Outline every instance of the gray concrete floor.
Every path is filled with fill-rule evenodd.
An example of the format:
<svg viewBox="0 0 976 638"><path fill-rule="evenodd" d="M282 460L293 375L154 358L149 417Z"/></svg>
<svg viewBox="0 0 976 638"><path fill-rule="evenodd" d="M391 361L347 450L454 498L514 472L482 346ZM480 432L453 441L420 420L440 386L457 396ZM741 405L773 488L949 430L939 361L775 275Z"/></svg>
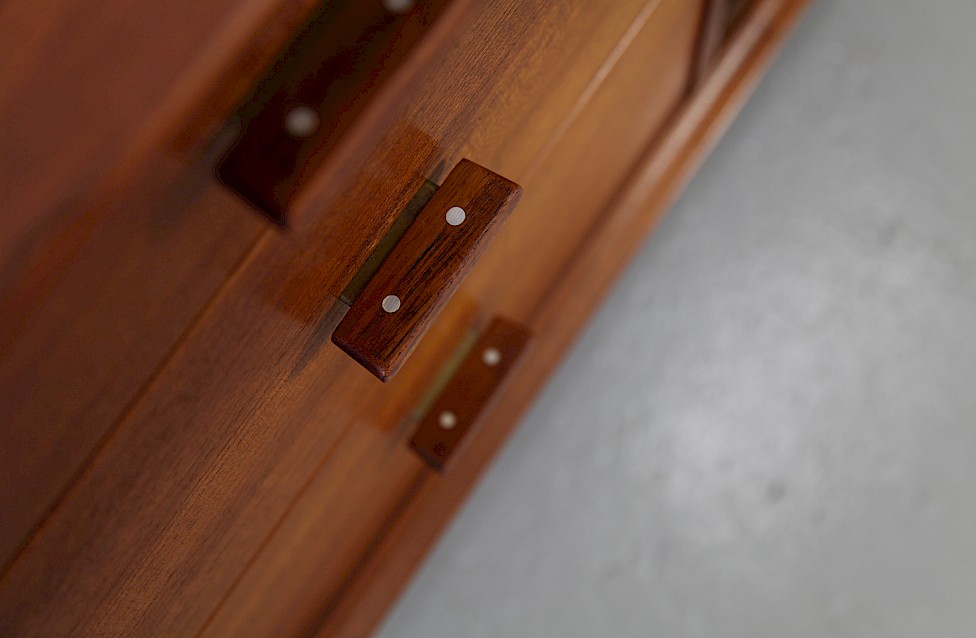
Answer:
<svg viewBox="0 0 976 638"><path fill-rule="evenodd" d="M629 271L424 566L380 633L383 638L572 637L976 637L976 67L976 4L969 0L819 0L739 120Z"/></svg>

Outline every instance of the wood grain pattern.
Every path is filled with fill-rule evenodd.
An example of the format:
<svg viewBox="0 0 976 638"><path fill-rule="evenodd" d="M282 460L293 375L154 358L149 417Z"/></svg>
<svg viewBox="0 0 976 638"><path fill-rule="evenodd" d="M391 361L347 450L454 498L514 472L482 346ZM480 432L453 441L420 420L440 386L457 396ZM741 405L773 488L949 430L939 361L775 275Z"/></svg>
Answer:
<svg viewBox="0 0 976 638"><path fill-rule="evenodd" d="M107 20L97 11L79 11L76 0L52 1L42 13L33 3L14 0L0 7L0 50L17 52L6 57L19 73L0 77L0 111L11 125L0 132L0 192L9 184L17 196L6 200L0 246L0 410L4 417L0 440L0 566L6 567L151 380L190 326L258 242L267 224L211 177L217 148L198 154L202 141L233 105L236 83L248 85L317 0L217 0L193 9L208 12L206 20L184 25L179 21L199 14L182 11L181 2L166 3L162 17L158 3L106 3ZM425 40L423 56L412 55L390 81L397 86L375 99L364 111L384 112L406 101L414 88L411 80L444 52L474 9L469 0L454 0ZM373 125L352 128L345 137L350 147L365 146L375 136ZM44 122L44 116L74 104L85 104L83 126L73 116ZM6 172L11 157L35 157L28 179ZM125 42L135 36L137 54L120 60L114 43ZM176 128L193 153L176 155L170 147ZM344 254L354 261L370 253L369 245L346 246ZM72 174L76 153L86 157L85 171L98 166L97 174ZM115 148L105 155L86 147L93 136ZM51 172L75 175L60 185L47 180ZM320 214L318 203L297 208L298 215ZM382 237L382 224L359 229ZM72 63L64 68L57 58L70 53ZM139 74L144 54L155 59ZM39 30L29 26L41 16L45 21ZM61 27L74 30L67 41Z"/></svg>
<svg viewBox="0 0 976 638"><path fill-rule="evenodd" d="M521 325L496 317L484 331L459 366L451 379L435 400L410 440L411 447L431 466L442 471L447 468L453 455L461 448L467 435L475 429L481 416L529 343L530 333Z"/></svg>
<svg viewBox="0 0 976 638"><path fill-rule="evenodd" d="M316 621L343 626L344 602L383 535L399 525L386 500L396 493L397 505L414 486L422 469L407 443L422 413L414 406L455 346L461 334L484 325L493 313L503 313L522 324L530 324L533 312L599 226L628 173L686 94L702 5L681 0L646 3L597 77L584 102L573 109L571 123L557 128L562 132L516 174L527 189L517 212L509 218L404 369L387 388L398 396L405 383L415 390L402 421L380 428L364 415L315 474L217 612L204 635L268 635L283 627L304 634ZM324 399L310 417L315 423L335 422L338 411L334 402ZM353 562L333 548L360 547L362 552ZM371 605L362 613L374 623L381 615L383 607ZM322 359L313 363L315 374L326 375L329 370ZM445 479L448 483L468 462L465 456ZM358 626L346 635L365 636L369 631ZM547 333L556 327L536 323L537 329ZM354 480L348 479L358 466L363 472ZM503 402L517 388L508 387ZM569 314L558 322L576 320ZM399 548L409 554L415 548Z"/></svg>
<svg viewBox="0 0 976 638"><path fill-rule="evenodd" d="M519 175L527 189L516 214L510 217L399 376L384 388L390 394L370 396L384 406L406 394L403 420L379 426L368 413L360 414L331 455L325 459L206 627L205 636L305 633L340 605L360 566L360 561L393 519L388 499L395 493L398 502L410 490L423 468L406 444L416 424L415 405L463 333L482 326L500 307L515 320L526 321L553 280L561 275L619 187L624 176L686 93L701 6L682 0L644 2L564 120L553 127L559 134L529 158L517 159L524 137L511 140L498 156L506 174ZM331 392L303 414L315 424L334 423L353 408L338 406ZM317 357L307 369L312 378L332 374L327 358ZM345 554L359 548L354 560ZM464 38L459 45L472 45ZM355 391L371 393L368 387Z"/></svg>
<svg viewBox="0 0 976 638"><path fill-rule="evenodd" d="M551 293L532 310L529 325L545 325L547 330L538 332L531 351L513 374L504 396L485 414L483 424L466 447L447 481L434 474L412 484L411 496L363 558L356 574L344 584L343 595L325 613L315 638L351 638L370 635L460 505L514 428L518 420L601 301L611 283L616 279L737 113L796 24L810 0L759 0L744 18L709 79L697 91L634 170L604 218Z"/></svg>
<svg viewBox="0 0 976 638"><path fill-rule="evenodd" d="M442 162L451 165L466 154L513 177L528 171L553 135L563 131L617 60L618 42L649 3L635 0L599 7L581 1L564 3L499 1L467 4L474 16L461 33L436 33L422 43L345 136L294 205L290 233L264 233L231 276L221 293L211 300L137 397L128 397L126 413L101 414L86 424L102 442L79 478L5 573L0 588L0 633L196 634L205 624L216 631L230 624L271 629L308 618L299 612L319 603L313 596L334 586L333 574L311 589L303 579L294 599L261 594L262 608L237 607L238 595L258 591L242 588L229 594L318 468L345 458L344 436L353 431L376 433L375 446L388 449L390 431L407 410L437 358L431 354L458 334L437 326L457 326L460 309L481 307L460 293L415 354L412 366L386 387L376 383L337 349L321 347L331 330L329 307L419 184ZM383 518L399 483L364 501L331 529L342 538ZM233 223L239 208L219 185L203 191L200 205ZM163 312L144 322L123 326L134 334L152 333L167 321ZM191 235L178 234L157 245L160 254L179 255L178 243ZM98 402L98 393L67 400L77 407ZM164 218L184 218L193 208L177 205ZM111 360L124 362L135 350L111 352ZM119 292L140 288L136 279L118 287ZM406 460L415 472L419 461L405 449ZM75 370L83 377L100 365ZM204 223L198 232L215 239ZM77 451L85 460L92 448Z"/></svg>
<svg viewBox="0 0 976 638"><path fill-rule="evenodd" d="M167 144L175 129L222 75L229 60L260 59L262 68L279 43L270 34L283 27L290 30L316 0L176 0L162 4L148 0L105 0L96 6L71 0L50 0L41 11L33 0L7 0L0 5L0 57L5 63L0 79L0 118L6 124L0 131L0 187L5 213L0 220L0 286L4 293L19 274L35 262L55 255L70 263L72 244L59 246L52 240L71 229L91 231L83 218L93 216L87 205L90 195L125 189L130 178L138 176L152 155Z"/></svg>
<svg viewBox="0 0 976 638"><path fill-rule="evenodd" d="M0 4L0 118L0 189L5 209L0 221L0 481L0 565L7 565L30 531L51 508L94 449L160 365L185 330L254 245L262 229L246 208L210 184L213 157L202 155L187 161L168 152L168 139L184 114L221 72L220 64L247 47L252 59L273 53L266 38L251 38L256 29L265 36L309 7L313 0L215 0L208 2L104 1L96 7L71 0L53 0L40 9L35 1L9 0Z"/></svg>
<svg viewBox="0 0 976 638"><path fill-rule="evenodd" d="M65 338L55 328L100 273L112 272L111 247L126 240L125 213L150 208L140 220L154 259L118 271L103 311L117 310L110 332L131 333L132 341L165 325L168 304L182 305L180 285L192 288L194 301L229 273L234 273L205 309L124 414L83 420L85 427L118 421L80 477L0 580L0 635L365 636L371 629L569 344L608 286L734 112L803 5L801 0L764 0L740 29L714 73L653 146L650 142L687 87L701 4L681 0L599 3L495 1L480 6L465 29L426 39L360 117L295 202L294 223L288 233L250 233L261 225L224 191L188 169L173 169L155 192L135 188L96 248L102 264L77 277L49 325L31 336L48 335L64 354L93 334L90 355L110 339L90 327ZM323 346L338 319L328 309L421 181L465 155L525 183L528 194L393 382L380 385L335 348ZM503 309L536 331L537 342L445 478L427 468L405 444L418 419L416 404L459 338ZM59 378L52 357L46 384L59 379L70 396L70 376L87 377L114 361L124 375L126 358L141 351L130 345L89 365L83 355ZM129 311L121 300L135 291L148 301L158 289L173 291L145 312ZM165 260L194 234L202 235L177 277ZM98 401L97 389L115 387L104 378L88 383L82 400L68 396L68 412ZM200 286L192 277L207 249L221 253ZM235 267L235 249L257 239L251 252ZM167 282L139 286L155 266ZM222 233L235 234L228 247L217 242ZM189 204L186 182L199 184ZM44 400L59 401L59 393L45 389ZM155 244L160 229L174 229Z"/></svg>
<svg viewBox="0 0 976 638"><path fill-rule="evenodd" d="M695 59L695 84L705 81L718 60L720 50L727 40L729 20L732 0L709 0L703 13L702 26L700 31L698 48Z"/></svg>
<svg viewBox="0 0 976 638"><path fill-rule="evenodd" d="M325 156L358 115L372 95L401 63L447 5L447 0L425 0L417 3L406 15L391 13L379 2L341 2L324 5L271 65L241 110L241 132L218 166L218 175L221 180L277 223L284 224L288 204L307 177L320 166ZM312 108L321 122L312 133L304 137L289 136L284 125L289 111L296 107Z"/></svg>
<svg viewBox="0 0 976 638"><path fill-rule="evenodd" d="M462 160L452 171L377 271L333 333L332 341L381 380L387 381L396 374L475 263L479 255L517 204L521 194L521 188L512 182L468 160ZM461 208L466 216L458 225L449 224L444 216L453 208ZM392 312L384 310L383 303L388 296L396 296L398 308Z"/></svg>

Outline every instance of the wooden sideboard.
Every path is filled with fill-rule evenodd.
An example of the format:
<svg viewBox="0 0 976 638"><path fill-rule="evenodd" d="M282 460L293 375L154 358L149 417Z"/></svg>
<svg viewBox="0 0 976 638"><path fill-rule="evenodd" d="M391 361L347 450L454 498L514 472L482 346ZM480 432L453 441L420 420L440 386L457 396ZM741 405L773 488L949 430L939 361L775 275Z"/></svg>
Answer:
<svg viewBox="0 0 976 638"><path fill-rule="evenodd" d="M10 0L0 5L0 192L4 206L0 249L0 636L368 636L616 278L736 113L798 18L808 0L436 1L369 5L392 16L365 19L364 3L262 0L50 2ZM452 168L480 166L524 192L514 208L465 260L453 259L456 237L434 227L449 277L415 276L437 299L420 330L403 330L396 375L372 374L331 341L346 312L343 292L426 187L437 192L429 205L447 208ZM228 157L267 106L271 80L350 34L351 24L361 29L328 81L312 139L282 146L293 160L263 204L237 194L276 169L247 170L278 151L261 145L229 180ZM356 329L413 315L383 307ZM326 35L302 50L293 42L310 24ZM472 223L482 200L470 199L467 223Z"/></svg>

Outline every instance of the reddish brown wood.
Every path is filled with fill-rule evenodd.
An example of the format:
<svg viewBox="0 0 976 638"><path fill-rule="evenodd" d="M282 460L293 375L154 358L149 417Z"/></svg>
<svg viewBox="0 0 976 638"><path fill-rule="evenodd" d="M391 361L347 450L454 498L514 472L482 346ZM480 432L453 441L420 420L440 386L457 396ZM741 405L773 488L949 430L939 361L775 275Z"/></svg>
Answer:
<svg viewBox="0 0 976 638"><path fill-rule="evenodd" d="M349 376L362 376L364 384L342 388L379 403L365 413L354 412L348 397L337 401L335 391L309 389L320 394L312 414L306 406L301 413L310 432L334 428L339 420L351 422L340 446L326 459L214 615L203 635L288 635L293 627L301 635L334 610L337 614L364 557L394 523L389 498L399 505L424 466L407 444L414 427L416 404L464 334L484 324L493 314L502 314L523 323L588 239L588 232L606 212L606 205L653 136L685 95L701 4L678 0L643 0L595 71L573 107L555 122L543 116L542 106L497 148L498 171L518 178L527 188L516 214L510 217L397 378L373 395L369 375L342 371ZM626 14L624 5L579 4L591 27L601 32ZM552 62L566 61L562 52L592 49L583 32L569 38L554 30L559 41L578 43L566 49L548 43L544 50L558 53ZM544 73L533 72L511 85L519 96L552 79L553 68ZM378 423L373 414L380 406L400 402L405 417L397 423ZM527 140L548 125L557 133L531 155L521 156ZM307 382L319 388L333 369L322 365L321 361ZM589 54L574 61L565 81L574 81ZM462 39L459 52L483 45L484 38ZM490 6L479 20L491 21L506 13ZM487 111L482 122L510 120ZM560 83L547 91L553 94L564 90ZM478 132L480 143L495 140ZM365 631L351 630L350 635L365 636ZM526 68L526 57L516 60Z"/></svg>
<svg viewBox="0 0 976 638"><path fill-rule="evenodd" d="M390 449L389 436L443 359L435 355L501 300L509 282L474 287L455 296L408 366L391 385L377 384L336 348L322 347L330 335L328 309L421 182L443 161L448 166L469 155L509 176L538 175L537 185L551 181L538 169L554 135L564 136L615 66L635 20L658 19L649 9L657 0L625 0L610 4L494 1L466 3L473 17L459 34L438 24L337 146L314 181L294 204L289 233L267 232L173 348L163 368L113 412L100 402L99 389L114 388L115 376L104 374L105 358L83 358L59 377L67 392L48 387L23 399L33 410L99 407L98 417L85 416L86 442L102 441L87 466L0 581L0 633L52 635L78 633L195 635L213 613L213 635L239 635L226 627L282 636L281 627L304 621L345 574L360 549L353 539L368 537L401 487L398 471L409 462L414 472L421 463L401 440L404 463L376 462L378 494L352 493L356 468L350 465L336 499L350 499L346 515L310 529L306 544L286 542L270 566L285 578L251 580L256 551L269 546L280 522L317 472L367 444L360 435L375 435L373 451ZM181 244L195 236L170 220L195 220L194 207L179 205L161 211L121 210L99 253L105 268L92 268L72 289L100 299L97 272L118 273L117 294L135 290L150 300L157 288L111 260L113 239L126 240L125 212L139 213L146 239L160 255L159 277L170 274L163 256L183 259ZM141 372L159 365L93 332L56 329L70 324L71 314L53 313L40 330L68 348L72 341L98 347L130 384L126 361ZM259 223L222 186L205 187L198 205L212 214ZM136 342L168 325L163 301L159 312L125 323L135 312L122 305L112 306L124 334ZM546 246L531 258L548 273L568 248L546 236ZM539 294L547 277L530 273L518 295ZM35 358L53 371L59 361L31 337ZM71 378L86 378L102 375L81 397L71 392ZM180 305L179 286L195 286L191 277L167 283L167 298ZM211 241L223 235L202 220L186 224ZM323 572L307 557L324 553L339 562ZM25 422L22 430L48 434L48 418ZM49 473L42 449L32 453L38 473ZM92 451L79 445L69 460L79 463ZM560 228L576 230L584 217L572 216ZM341 541L351 555L334 556L331 548ZM177 179L167 186L176 197L185 185ZM32 481L15 486L29 495ZM660 119L648 116L647 125L655 129ZM511 242L493 244L505 253ZM336 475L321 474L327 485ZM320 502L310 512L324 512Z"/></svg>
<svg viewBox="0 0 976 638"><path fill-rule="evenodd" d="M0 55L7 63L0 77L0 118L9 125L0 130L0 187L5 213L0 220L0 481L0 565L5 565L58 499L215 294L251 250L265 228L240 199L212 181L214 156L173 156L169 142L176 136L180 149L200 149L280 47L319 0L244 0L107 2L97 11L75 0L53 0L41 12L31 0L0 2ZM455 0L425 46L434 58L472 8L463 0ZM421 60L407 75L427 65Z"/></svg>
<svg viewBox="0 0 976 638"><path fill-rule="evenodd" d="M44 257L24 275L13 292L0 301L0 439L0 565L6 565L30 531L50 509L127 406L147 383L182 335L253 246L267 224L224 188L214 187L208 173L213 159L204 157L189 166L163 153L127 182L127 188L78 205L83 209L82 222L65 234L54 233Z"/></svg>
<svg viewBox="0 0 976 638"><path fill-rule="evenodd" d="M555 289L533 309L529 325L549 327L536 333L532 348L513 374L505 394L484 416L484 421L465 448L448 480L432 474L412 485L411 496L363 558L354 577L344 584L343 595L325 613L315 638L353 638L370 635L420 563L516 425L520 414L526 409L595 310L606 291L672 203L744 103L811 0L758 0L735 34L709 80L700 87L637 166L602 221L574 257Z"/></svg>
<svg viewBox="0 0 976 638"><path fill-rule="evenodd" d="M293 197L365 106L370 98L405 58L448 4L448 0L421 0L406 14L396 14L386 10L380 1L326 3L272 64L241 110L241 133L218 166L218 175L224 183L277 223L285 224L285 211ZM312 109L319 121L313 133L305 137L296 137L287 133L285 123L289 112L296 107Z"/></svg>
<svg viewBox="0 0 976 638"><path fill-rule="evenodd" d="M4 212L0 219L0 483L0 565L7 565L19 545L46 514L192 322L255 243L264 227L227 189L211 187L214 157L178 158L167 147L173 129L184 123L181 117L222 74L221 61L236 60L244 48L263 65L274 51L254 31L267 35L315 0L107 1L96 9L75 0L52 0L40 10L33 0L0 1L0 59L5 60L0 80L0 192Z"/></svg>
<svg viewBox="0 0 976 638"><path fill-rule="evenodd" d="M504 169L524 181L526 191L516 214L510 217L398 378L387 387L391 390L420 376L418 400L463 333L489 319L489 313L502 313L521 323L530 322L532 311L573 262L624 181L626 173L643 154L651 138L685 95L701 5L683 0L647 1L566 122L559 124L560 133L522 170ZM366 560L350 563L333 549L360 541L365 557L396 522L392 513L374 505L379 497L412 489L420 463L406 443L417 422L410 417L383 432L362 416L335 455L326 461L217 613L205 636L222 636L257 627L253 635L269 634L307 616L308 608L289 601L318 599L327 603L311 611L342 626L347 596L354 607L360 598L350 590ZM313 422L332 422L336 408L323 401ZM558 331L557 323L576 321L570 313L548 326L536 322L536 334ZM370 598L361 614L376 621L383 609ZM462 451L446 483L469 462ZM503 405L522 390L509 386L500 399ZM365 636L368 630L349 627L347 635ZM362 469L358 479L347 480L356 467ZM405 574L386 573L383 578L406 578ZM382 477L373 477L374 468L382 468ZM415 548L400 547L397 551L410 552Z"/></svg>
<svg viewBox="0 0 976 638"><path fill-rule="evenodd" d="M521 194L520 186L468 160L462 160L451 172L377 271L333 333L332 341L381 380L387 381L397 373L443 307L447 303L492 237L517 204ZM459 207L465 216L458 225L447 223L446 214ZM387 298L395 299L396 309L383 309Z"/></svg>
<svg viewBox="0 0 976 638"><path fill-rule="evenodd" d="M705 4L703 14L698 47L696 54L694 82L697 84L703 81L711 71L718 60L719 52L727 37L731 0L708 0Z"/></svg>
<svg viewBox="0 0 976 638"><path fill-rule="evenodd" d="M447 385L434 401L411 440L410 446L435 469L444 470L452 457L462 446L467 437L478 425L480 416L486 409L529 342L530 334L525 327L502 318L495 318L488 326L462 362Z"/></svg>
<svg viewBox="0 0 976 638"><path fill-rule="evenodd" d="M307 634L365 636L515 421L608 285L738 102L753 76L723 63L652 154L624 179L687 87L701 3L682 0L624 0L612 3L493 0L476 4L471 27L425 39L349 131L295 202L289 233L267 232L197 319L127 409L101 404L99 391L114 388L106 368L151 370L131 344L103 356L97 345L115 343L97 330L75 332L69 309L88 287L101 300L94 273L118 273L109 300L170 290L153 312L127 310L122 300L91 314L90 323L115 311L112 332L132 333L131 340L159 332L182 284L201 294L181 242L191 242L196 261L227 227L209 228L194 212L205 211L229 223L247 211L221 186L204 187L192 206L180 202L187 175L177 171L163 192L177 204L123 207L96 247L104 265L75 280L60 312L44 314L44 326L30 333L30 351L53 372L35 400L56 405L59 424L97 404L100 417L80 420L85 429L117 422L87 467L0 581L0 635L129 635L282 636ZM336 348L322 347L335 320L328 308L420 183L438 165L470 156L527 186L527 195L395 380L377 384ZM461 337L496 313L532 326L538 342L457 458L450 475L436 476L408 447L417 401ZM779 37L770 24L788 2L770 0L741 33L753 38L732 43L740 65L755 67L754 43ZM111 247L127 240L129 209L143 221L145 240L157 257L130 274L133 259L113 263ZM96 364L79 351L61 378L53 374L58 360L88 339ZM44 440L59 440L43 410L24 399ZM188 276L171 277L166 255L177 255ZM88 378L102 374L75 397L71 377ZM252 217L235 242L251 237L261 220ZM145 284L154 264L168 283ZM38 472L47 474L42 455L34 455ZM44 336L60 345L48 355ZM446 46L445 34L459 37L457 46Z"/></svg>

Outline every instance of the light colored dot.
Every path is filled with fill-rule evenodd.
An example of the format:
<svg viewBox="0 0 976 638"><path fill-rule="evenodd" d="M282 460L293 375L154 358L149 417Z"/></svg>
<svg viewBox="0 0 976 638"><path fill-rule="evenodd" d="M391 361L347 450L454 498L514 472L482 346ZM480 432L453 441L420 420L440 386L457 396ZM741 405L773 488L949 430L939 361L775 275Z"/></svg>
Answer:
<svg viewBox="0 0 976 638"><path fill-rule="evenodd" d="M490 346L482 352L482 362L489 367L497 365L501 360L501 354L499 350Z"/></svg>
<svg viewBox="0 0 976 638"><path fill-rule="evenodd" d="M457 226L464 222L466 217L466 214L463 208L455 206L448 210L445 217L448 224L452 226Z"/></svg>
<svg viewBox="0 0 976 638"><path fill-rule="evenodd" d="M415 6L415 0L382 0L382 4L385 10L397 14L405 14L410 12Z"/></svg>
<svg viewBox="0 0 976 638"><path fill-rule="evenodd" d="M457 424L457 418L456 414L448 410L444 410L439 414L438 422L441 428L447 430L453 429Z"/></svg>
<svg viewBox="0 0 976 638"><path fill-rule="evenodd" d="M286 113L284 121L284 127L287 133L294 138L303 139L307 138L314 134L319 128L320 120L318 113L312 108L308 106L302 105L293 108Z"/></svg>
<svg viewBox="0 0 976 638"><path fill-rule="evenodd" d="M384 311L388 313L395 313L400 309L401 305L401 301L398 296L392 295L387 295L383 300L381 305Z"/></svg>

